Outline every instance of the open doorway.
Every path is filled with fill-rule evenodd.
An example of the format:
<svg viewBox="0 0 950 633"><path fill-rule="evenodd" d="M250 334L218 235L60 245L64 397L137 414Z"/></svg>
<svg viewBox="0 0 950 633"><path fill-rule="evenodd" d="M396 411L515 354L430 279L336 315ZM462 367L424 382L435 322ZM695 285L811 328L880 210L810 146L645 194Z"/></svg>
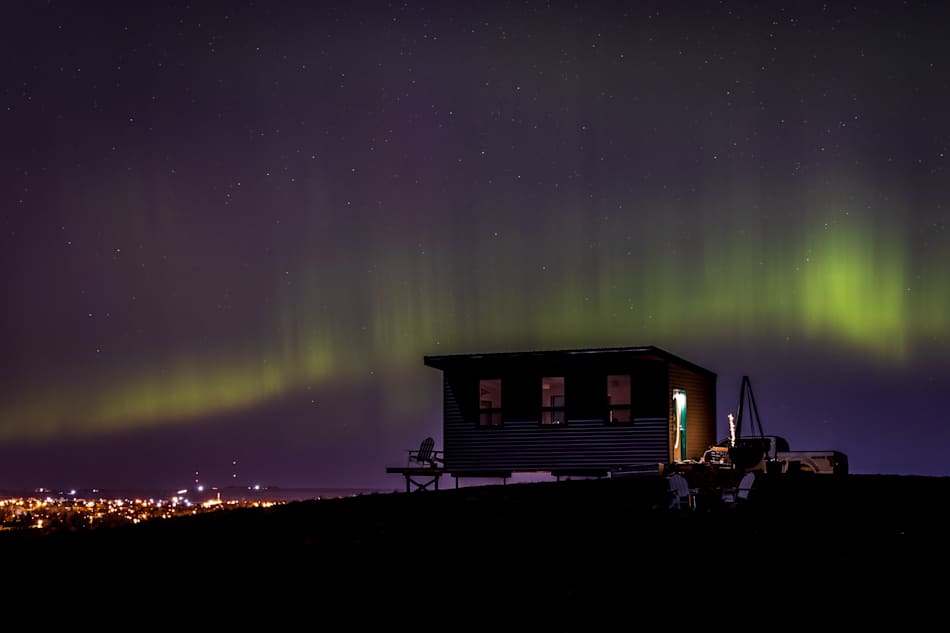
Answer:
<svg viewBox="0 0 950 633"><path fill-rule="evenodd" d="M679 389L673 389L674 427L675 438L674 445L674 460L683 461L687 460L687 396L685 390Z"/></svg>

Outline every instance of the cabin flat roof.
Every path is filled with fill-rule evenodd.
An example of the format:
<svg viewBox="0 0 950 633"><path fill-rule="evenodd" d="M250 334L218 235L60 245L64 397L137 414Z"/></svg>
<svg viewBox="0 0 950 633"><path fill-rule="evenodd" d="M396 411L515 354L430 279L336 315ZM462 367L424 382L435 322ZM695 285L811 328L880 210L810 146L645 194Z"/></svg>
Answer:
<svg viewBox="0 0 950 633"><path fill-rule="evenodd" d="M554 359L585 355L625 355L649 357L651 356L677 364L714 377L716 373L655 346L634 346L627 347L585 348L519 351L436 355L424 355L423 360L425 365L442 370L471 365L480 361L518 360L531 359Z"/></svg>

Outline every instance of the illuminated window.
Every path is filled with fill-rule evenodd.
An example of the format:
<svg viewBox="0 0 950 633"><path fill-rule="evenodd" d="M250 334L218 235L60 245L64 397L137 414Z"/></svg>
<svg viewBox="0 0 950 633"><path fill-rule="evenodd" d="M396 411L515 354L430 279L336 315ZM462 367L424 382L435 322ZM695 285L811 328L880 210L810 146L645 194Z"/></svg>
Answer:
<svg viewBox="0 0 950 633"><path fill-rule="evenodd" d="M607 420L608 424L620 424L632 422L631 391L631 377L628 373L623 375L607 375Z"/></svg>
<svg viewBox="0 0 950 633"><path fill-rule="evenodd" d="M502 405L501 394L502 396L501 379L484 379L479 381L479 426L484 427L496 427L502 425L502 415L501 411Z"/></svg>
<svg viewBox="0 0 950 633"><path fill-rule="evenodd" d="M541 420L541 424L548 425L558 425L566 423L565 408L565 381L564 377L545 377L541 379L542 385Z"/></svg>

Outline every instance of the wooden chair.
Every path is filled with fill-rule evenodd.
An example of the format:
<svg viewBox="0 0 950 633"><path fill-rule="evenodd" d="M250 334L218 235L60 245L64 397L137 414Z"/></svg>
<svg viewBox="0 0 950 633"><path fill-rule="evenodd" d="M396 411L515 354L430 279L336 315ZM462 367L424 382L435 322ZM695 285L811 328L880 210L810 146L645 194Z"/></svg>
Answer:
<svg viewBox="0 0 950 633"><path fill-rule="evenodd" d="M443 461L443 451L434 449L435 443L433 437L426 437L421 443L418 449L408 449L408 462L406 466L398 467L388 467L386 472L403 475L406 481L406 492L427 490L431 485L434 490L438 490L439 479L444 474Z"/></svg>
<svg viewBox="0 0 950 633"><path fill-rule="evenodd" d="M722 500L728 506L736 506L748 500L750 494L755 481L755 473L752 471L747 471L742 477L736 486L723 488L722 493Z"/></svg>
<svg viewBox="0 0 950 633"><path fill-rule="evenodd" d="M409 450L409 462L408 466L412 467L413 465L426 467L437 468L443 461L442 455L443 451L434 449L435 440L431 437L426 437L421 443L419 449L415 450Z"/></svg>
<svg viewBox="0 0 950 633"><path fill-rule="evenodd" d="M668 477L669 499L669 509L678 511L681 510L690 510L694 509L694 504L693 495L685 476L678 472L674 472Z"/></svg>

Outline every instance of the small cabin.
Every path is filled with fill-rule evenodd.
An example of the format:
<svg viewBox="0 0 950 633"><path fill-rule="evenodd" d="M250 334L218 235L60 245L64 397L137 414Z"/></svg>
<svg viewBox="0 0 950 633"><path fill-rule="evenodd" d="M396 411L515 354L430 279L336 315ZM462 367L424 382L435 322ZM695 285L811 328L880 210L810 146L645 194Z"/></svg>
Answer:
<svg viewBox="0 0 950 633"><path fill-rule="evenodd" d="M626 469L700 459L705 449L716 441L716 373L655 347L636 347L424 356L424 365L443 371L443 443L445 472L457 477L509 477L513 473L549 473L555 476L603 476Z"/></svg>

